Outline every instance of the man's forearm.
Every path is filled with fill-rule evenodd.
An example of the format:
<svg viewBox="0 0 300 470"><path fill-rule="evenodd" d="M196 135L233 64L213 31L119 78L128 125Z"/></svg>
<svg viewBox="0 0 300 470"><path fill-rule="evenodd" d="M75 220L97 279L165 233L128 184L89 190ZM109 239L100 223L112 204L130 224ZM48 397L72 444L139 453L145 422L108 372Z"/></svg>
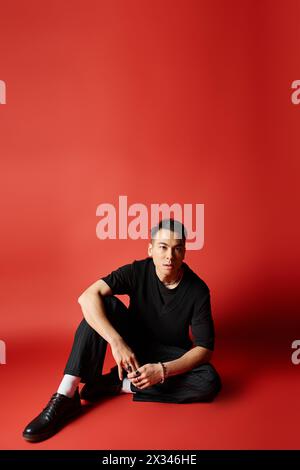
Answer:
<svg viewBox="0 0 300 470"><path fill-rule="evenodd" d="M106 315L104 303L100 294L88 293L84 293L79 299L78 301L80 305L85 319L90 326L102 337L110 344L116 342L121 339L121 337L108 320Z"/></svg>
<svg viewBox="0 0 300 470"><path fill-rule="evenodd" d="M212 355L211 351L205 348L198 346L196 346L179 358L172 361L164 362L165 366L166 366L167 372L168 377L174 375L182 374L191 370L201 364L206 363L210 361Z"/></svg>

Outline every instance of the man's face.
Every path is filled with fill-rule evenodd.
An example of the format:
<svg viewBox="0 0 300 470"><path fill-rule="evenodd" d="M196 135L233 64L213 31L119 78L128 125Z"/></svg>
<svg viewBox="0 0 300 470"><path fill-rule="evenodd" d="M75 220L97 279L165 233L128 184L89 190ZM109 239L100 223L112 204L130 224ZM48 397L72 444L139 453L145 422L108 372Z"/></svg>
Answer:
<svg viewBox="0 0 300 470"><path fill-rule="evenodd" d="M157 233L155 239L149 244L148 251L148 255L152 257L157 271L163 276L176 276L182 264L185 254L185 244L178 233L175 233L167 229L160 229Z"/></svg>

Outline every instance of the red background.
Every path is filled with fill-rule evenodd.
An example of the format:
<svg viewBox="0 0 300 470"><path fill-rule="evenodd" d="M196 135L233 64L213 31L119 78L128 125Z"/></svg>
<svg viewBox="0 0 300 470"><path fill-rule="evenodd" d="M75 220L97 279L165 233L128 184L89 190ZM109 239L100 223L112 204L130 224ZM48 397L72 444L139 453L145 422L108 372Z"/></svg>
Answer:
<svg viewBox="0 0 300 470"><path fill-rule="evenodd" d="M7 343L7 364L0 366L1 386L1 415L8 428L0 436L0 448L34 448L22 440L21 429L38 411L58 385L74 329L82 315L76 299L87 286L116 267L146 256L147 241L96 239L96 206L105 202L117 205L119 195L128 195L128 203L205 203L205 245L201 251L188 251L186 261L210 286L218 341L214 361L224 380L224 392L214 404L183 406L132 403L127 395L105 404L37 448L299 448L299 369L290 362L292 340L300 338L299 311L299 131L300 105L291 104L291 83L299 77L300 5L297 0L127 1L13 1L0 3L0 77L7 85L7 104L0 105L1 169L1 309L0 338ZM136 433L135 423L143 422L143 433ZM118 402L118 415L111 416Z"/></svg>

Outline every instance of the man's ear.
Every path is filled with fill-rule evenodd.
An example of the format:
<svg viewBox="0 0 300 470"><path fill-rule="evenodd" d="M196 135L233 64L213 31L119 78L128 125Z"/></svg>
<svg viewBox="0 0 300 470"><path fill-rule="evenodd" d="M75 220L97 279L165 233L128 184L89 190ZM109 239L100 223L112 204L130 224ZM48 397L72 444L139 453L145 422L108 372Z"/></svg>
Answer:
<svg viewBox="0 0 300 470"><path fill-rule="evenodd" d="M148 248L148 256L151 257L152 257L152 243L149 243Z"/></svg>

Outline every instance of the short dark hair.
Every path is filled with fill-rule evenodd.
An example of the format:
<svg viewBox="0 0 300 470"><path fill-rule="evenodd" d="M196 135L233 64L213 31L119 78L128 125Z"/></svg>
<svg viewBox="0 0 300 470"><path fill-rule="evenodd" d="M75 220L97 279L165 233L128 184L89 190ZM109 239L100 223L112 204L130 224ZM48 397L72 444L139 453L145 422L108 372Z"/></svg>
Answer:
<svg viewBox="0 0 300 470"><path fill-rule="evenodd" d="M151 240L153 240L158 232L159 230L164 229L170 230L170 231L178 233L185 244L185 242L187 237L187 233L186 229L182 223L172 218L168 218L170 219L164 219L162 220L151 229Z"/></svg>

